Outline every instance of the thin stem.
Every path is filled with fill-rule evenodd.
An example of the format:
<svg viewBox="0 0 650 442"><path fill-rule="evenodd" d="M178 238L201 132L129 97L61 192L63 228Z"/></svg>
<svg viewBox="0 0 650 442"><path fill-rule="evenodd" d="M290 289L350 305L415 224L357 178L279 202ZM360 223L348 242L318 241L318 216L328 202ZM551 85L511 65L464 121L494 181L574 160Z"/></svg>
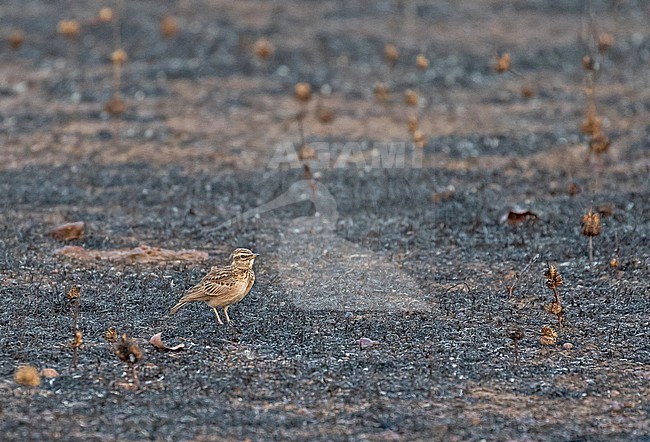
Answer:
<svg viewBox="0 0 650 442"><path fill-rule="evenodd" d="M79 303L79 297L75 298L75 305L73 315L73 332L76 332L77 330L78 319Z"/></svg>
<svg viewBox="0 0 650 442"><path fill-rule="evenodd" d="M592 267L593 259L593 237L590 236L589 239L589 248L588 246L589 252L589 263L590 267Z"/></svg>
<svg viewBox="0 0 650 442"><path fill-rule="evenodd" d="M552 289L554 296L555 302L558 304L560 304L560 301L558 293L556 287L552 288Z"/></svg>
<svg viewBox="0 0 650 442"><path fill-rule="evenodd" d="M75 298L75 302L73 312L73 333L74 339L73 344L73 369L77 370L78 360L78 349L77 340L78 320L78 316L79 306L80 300L78 296Z"/></svg>
<svg viewBox="0 0 650 442"><path fill-rule="evenodd" d="M139 385L139 382L137 370L137 366L136 364L132 364L131 366L132 372L132 379L135 386Z"/></svg>
<svg viewBox="0 0 650 442"><path fill-rule="evenodd" d="M300 113L298 115L299 134L300 140L300 146L298 147L302 148L305 144L305 140L304 131L303 121L305 114L305 110L301 109Z"/></svg>
<svg viewBox="0 0 650 442"><path fill-rule="evenodd" d="M533 257L519 274L516 274L516 279L512 286L509 289L509 296L512 296L515 289L517 285L528 270L531 266L540 256L540 254L539 253L534 256Z"/></svg>

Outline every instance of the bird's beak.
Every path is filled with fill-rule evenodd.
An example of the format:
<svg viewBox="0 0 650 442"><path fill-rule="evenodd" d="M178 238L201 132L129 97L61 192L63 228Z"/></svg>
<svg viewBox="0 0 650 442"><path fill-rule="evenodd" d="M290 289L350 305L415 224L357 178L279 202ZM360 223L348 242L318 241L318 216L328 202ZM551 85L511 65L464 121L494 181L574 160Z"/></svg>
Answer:
<svg viewBox="0 0 650 442"><path fill-rule="evenodd" d="M253 253L254 257L255 257L259 256L259 254Z"/></svg>

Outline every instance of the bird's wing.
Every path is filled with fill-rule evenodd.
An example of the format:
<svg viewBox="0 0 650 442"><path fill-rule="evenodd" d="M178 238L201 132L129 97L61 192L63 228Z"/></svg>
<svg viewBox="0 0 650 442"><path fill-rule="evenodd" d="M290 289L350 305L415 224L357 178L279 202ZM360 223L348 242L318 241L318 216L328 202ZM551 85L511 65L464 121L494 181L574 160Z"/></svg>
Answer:
<svg viewBox="0 0 650 442"><path fill-rule="evenodd" d="M237 282L232 273L232 269L228 268L221 268L213 267L209 273L204 277L200 284L206 296L212 297L215 296L217 297L229 292Z"/></svg>
<svg viewBox="0 0 650 442"><path fill-rule="evenodd" d="M187 294L184 295L179 302L206 301L213 297L217 297L221 296L225 293L235 284L235 280L232 275L232 270L228 268L212 267L209 273L197 284L188 290Z"/></svg>

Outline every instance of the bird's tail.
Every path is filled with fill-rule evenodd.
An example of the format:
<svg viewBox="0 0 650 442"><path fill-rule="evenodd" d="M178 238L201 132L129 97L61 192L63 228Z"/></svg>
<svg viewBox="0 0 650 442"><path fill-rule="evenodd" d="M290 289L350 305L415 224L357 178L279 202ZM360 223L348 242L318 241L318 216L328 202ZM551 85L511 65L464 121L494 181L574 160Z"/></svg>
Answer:
<svg viewBox="0 0 650 442"><path fill-rule="evenodd" d="M171 314L176 314L180 308L184 306L188 302L182 301L180 301L174 306L170 309Z"/></svg>
<svg viewBox="0 0 650 442"><path fill-rule="evenodd" d="M177 304L171 308L171 314L175 314L178 310L188 303L190 302L199 301L203 300L203 293L200 283L190 289L185 295L181 297Z"/></svg>

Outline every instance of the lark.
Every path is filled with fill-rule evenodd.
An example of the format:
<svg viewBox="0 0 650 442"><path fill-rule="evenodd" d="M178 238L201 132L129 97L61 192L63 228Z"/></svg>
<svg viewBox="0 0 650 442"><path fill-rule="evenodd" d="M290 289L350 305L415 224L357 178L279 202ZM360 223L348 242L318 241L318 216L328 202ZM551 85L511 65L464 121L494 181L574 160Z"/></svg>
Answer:
<svg viewBox="0 0 650 442"><path fill-rule="evenodd" d="M230 322L228 308L241 300L250 292L255 280L255 275L252 269L255 259L258 255L245 248L236 248L231 255L231 264L227 266L213 266L207 275L196 285L187 292L171 310L172 315L176 313L180 308L190 302L203 301L213 309L219 324L224 325L217 309L222 307L226 318L226 322Z"/></svg>

